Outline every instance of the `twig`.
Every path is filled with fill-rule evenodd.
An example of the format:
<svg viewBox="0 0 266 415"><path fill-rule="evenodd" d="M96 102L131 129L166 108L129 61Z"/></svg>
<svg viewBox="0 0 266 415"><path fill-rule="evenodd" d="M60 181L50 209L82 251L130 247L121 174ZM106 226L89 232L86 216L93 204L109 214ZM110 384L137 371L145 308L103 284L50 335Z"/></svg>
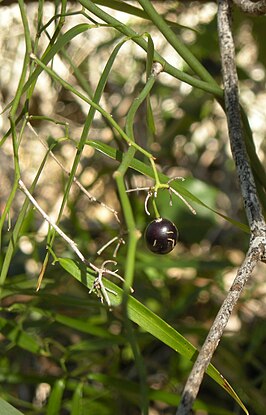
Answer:
<svg viewBox="0 0 266 415"><path fill-rule="evenodd" d="M98 248L97 255L101 255L104 250L108 247L114 242L117 241L117 242L116 246L114 250L113 257L115 258L119 249L122 244L125 244L125 242L123 238L118 236L116 236L103 245L99 250Z"/></svg>
<svg viewBox="0 0 266 415"><path fill-rule="evenodd" d="M126 193L143 191L147 191L147 196L146 196L144 205L146 214L150 217L150 213L148 207L148 203L151 197L152 197L156 198L158 193L159 188L160 189L167 189L169 193L170 201L170 205L172 208L172 193L173 193L180 198L183 202L190 210L194 215L196 215L196 211L195 210L179 192L170 186L170 183L178 179L182 181L186 180L182 177L177 176L177 177L172 178L166 183L168 184L160 184L159 186L141 187L137 187L132 189L128 189L127 188Z"/></svg>
<svg viewBox="0 0 266 415"><path fill-rule="evenodd" d="M42 209L38 203L31 194L21 179L19 179L18 184L20 188L28 198L33 205L38 211L42 216L50 225L68 244L76 254L83 263L97 273L93 286L89 292L96 291L102 302L105 300L109 308L111 308L111 304L107 291L115 295L117 294L115 292L105 287L102 280L104 274L111 275L117 278L122 281L125 280L116 272L119 270L112 271L105 267L107 263L112 263L116 264L116 262L111 260L104 261L104 262L100 268L85 259L83 255L79 250L75 242L70 238L59 228L57 224L53 222L43 209ZM130 287L131 293L134 290Z"/></svg>
<svg viewBox="0 0 266 415"><path fill-rule="evenodd" d="M232 154L235 162L245 209L252 236L264 236L266 227L263 215L261 209L252 172L249 163L244 141L243 133L242 129L238 87L238 80L235 62L235 54L234 43L231 28L231 15L230 0L222 1L218 0L218 27L222 65L224 87L225 109L227 117L229 135Z"/></svg>
<svg viewBox="0 0 266 415"><path fill-rule="evenodd" d="M184 204L188 207L193 214L196 215L196 211L187 201L178 191L169 186L170 202L170 206L172 202L172 196L171 194L172 192L182 200Z"/></svg>
<svg viewBox="0 0 266 415"><path fill-rule="evenodd" d="M262 15L266 14L266 1L264 0L255 1L247 0L233 0L233 1L243 12L256 16Z"/></svg>
<svg viewBox="0 0 266 415"><path fill-rule="evenodd" d="M85 257L83 255L79 250L76 245L74 241L69 238L50 218L43 209L42 209L34 198L28 190L27 188L21 179L19 179L18 183L21 189L25 194L31 202L33 205L39 212L45 220L49 223L52 228L56 230L56 231L68 244L80 259L83 263L86 263Z"/></svg>
<svg viewBox="0 0 266 415"><path fill-rule="evenodd" d="M86 189L79 181L75 175L73 179L74 182L79 188L88 198L90 201L99 204L114 214L116 220L120 225L120 220L118 216L118 212L111 207L105 204L104 202L100 201L90 194ZM51 156L55 161L68 176L70 176L70 173L59 160L48 146L44 140L40 137L33 127L29 121L28 125L34 133L38 138L44 147L48 150L49 150Z"/></svg>
<svg viewBox="0 0 266 415"><path fill-rule="evenodd" d="M248 160L243 137L240 114L238 92L238 82L235 61L235 56L234 45L231 28L231 19L230 0L218 0L218 27L222 64L224 87L225 104L231 148L235 162L240 184L245 209L251 232L250 244L245 259L239 269L228 294L221 307L195 362L184 389L182 396L181 402L177 410L177 415L186 415L190 414L193 403L197 396L205 372L218 345L233 309L239 298L246 283L251 276L253 270L259 261L265 258L266 246L266 225L261 210L251 169Z"/></svg>

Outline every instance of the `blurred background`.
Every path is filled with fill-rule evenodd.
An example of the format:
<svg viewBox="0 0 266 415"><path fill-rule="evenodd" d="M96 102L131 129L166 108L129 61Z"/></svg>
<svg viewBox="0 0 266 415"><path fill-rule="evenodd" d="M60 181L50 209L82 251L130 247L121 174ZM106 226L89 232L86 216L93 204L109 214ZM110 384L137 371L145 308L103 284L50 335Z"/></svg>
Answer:
<svg viewBox="0 0 266 415"><path fill-rule="evenodd" d="M68 378L59 414L70 414L72 397L78 383L84 386L81 414L138 414L138 394L130 382L139 382L131 351L123 332L120 311L109 312L95 295L91 295L56 264L49 264L40 292L36 293L35 288L46 250L47 224L35 210L31 210L26 218L2 293L2 334L0 338L0 390L2 396L26 414L46 414L48 397L57 379ZM198 213L195 217L175 195L171 208L168 192L161 192L157 198L161 215L173 221L179 229L181 239L172 254L158 258L148 251L142 237L138 244L134 287L135 297L170 324L197 347L201 345L245 255L249 240L248 235L208 209L192 203ZM183 176L183 186L210 207L235 220L247 223L230 149L224 112L212 96L162 73L158 78L151 92L151 103L154 115L156 131L153 135L146 125L146 105L141 105L135 120L136 140L141 146L154 154L159 169L170 177ZM252 414L265 414L266 397L266 296L265 265L260 264L240 300L213 360L214 364L232 385ZM91 202L74 184L60 226L76 243L86 258L95 263L112 258L115 245L110 245L98 258L97 251L125 228L115 184L112 176L119 164L86 145L78 171L78 178L89 193L104 204ZM22 178L29 188L50 144L58 141L53 153L67 170L71 168L89 106L42 73L37 82L29 108L29 115L47 117L47 119L32 119L24 130L19 149ZM258 156L265 166L266 95L265 86L265 17L248 17L234 8L233 26L242 105L248 115ZM155 2L154 5L166 19L176 24L173 28L183 41L221 85L221 72L216 23L216 2L178 1ZM53 59L53 69L78 90L92 95L108 58L121 36L112 27L94 27L75 38ZM145 84L146 53L131 41L122 46L115 62L100 103L123 128L130 105ZM18 4L3 1L0 5L0 76L1 112L12 101L17 87L25 52L24 34ZM192 364L158 341L136 327L136 335L145 362L149 387L179 394L182 390ZM48 157L34 194L40 205L52 219L56 220L68 176L52 157ZM170 63L181 70L189 70L154 26L147 20L114 10L104 9L139 33L150 32L157 51ZM13 184L13 151L11 137L2 140L9 128L8 109L0 117L1 142L0 153L0 213L4 208ZM242 413L232 399L207 376L200 391L201 408L195 414ZM102 116L97 112L87 139L98 140L122 151L126 151L126 146ZM3 262L13 228L24 200L23 194L18 191L3 232L1 258ZM138 229L143 233L150 220L144 210L145 192L129 193ZM149 415L174 414L177 405L152 399ZM144 176L129 169L126 178L128 188L147 186L153 184ZM28 2L27 13L32 35L36 34L37 2ZM57 256L75 257L61 238L57 236L54 248ZM38 57L44 51L55 26L51 23L39 39ZM79 13L66 17L63 31L88 20ZM32 345L18 342L17 327L47 352L41 353ZM44 2L44 24L55 15L57 2ZM116 259L122 276L127 246L120 246ZM68 12L80 11L81 7L77 2L69 3ZM59 142L66 134L66 122L69 127L69 139ZM121 223L117 221L112 209L117 210ZM124 381L117 387L112 378ZM79 83L73 70L79 71Z"/></svg>

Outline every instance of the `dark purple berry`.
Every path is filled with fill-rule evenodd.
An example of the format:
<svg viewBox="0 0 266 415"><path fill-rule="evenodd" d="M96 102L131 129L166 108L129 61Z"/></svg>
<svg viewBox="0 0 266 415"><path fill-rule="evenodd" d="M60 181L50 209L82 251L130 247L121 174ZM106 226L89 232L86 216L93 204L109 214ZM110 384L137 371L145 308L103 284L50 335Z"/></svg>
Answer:
<svg viewBox="0 0 266 415"><path fill-rule="evenodd" d="M166 219L160 218L152 221L147 227L145 231L145 238L147 246L152 252L159 254L166 254L173 250L177 242L178 236L178 231L175 225L170 221Z"/></svg>

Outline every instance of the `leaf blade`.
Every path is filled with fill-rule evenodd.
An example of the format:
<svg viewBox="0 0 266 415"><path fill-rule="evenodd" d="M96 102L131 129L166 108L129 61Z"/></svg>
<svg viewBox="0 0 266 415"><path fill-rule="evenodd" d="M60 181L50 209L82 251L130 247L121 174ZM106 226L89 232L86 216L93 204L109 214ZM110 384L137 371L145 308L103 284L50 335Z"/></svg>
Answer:
<svg viewBox="0 0 266 415"><path fill-rule="evenodd" d="M183 186L177 182L171 183L171 187L179 192L183 196L200 205L208 209L213 212L240 229L248 234L250 232L248 226L229 217L214 209L203 202L198 198L190 192ZM104 143L97 141L90 140L92 141L87 141L87 144L96 149L100 152L109 157L120 162L122 161L123 157L123 153ZM129 166L133 169L151 178L154 178L153 171L151 167L146 164L135 158L134 158ZM159 177L162 183L166 183L170 179L165 175L159 172Z"/></svg>
<svg viewBox="0 0 266 415"><path fill-rule="evenodd" d="M127 305L128 307L128 317L142 328L167 345L177 352L190 360L194 360L198 352L194 346L172 327L158 316L151 311L145 306L133 297L129 296ZM59 263L66 271L89 289L92 289L95 278L84 265L76 262L68 258L58 258ZM228 382L212 364L210 364L206 371L208 375L226 391L236 401L246 414L248 414L248 412L244 405L234 390ZM123 290L108 280L103 278L104 286L110 290L109 297L112 308L118 306L121 304L123 296Z"/></svg>
<svg viewBox="0 0 266 415"><path fill-rule="evenodd" d="M1 398L0 399L0 412L1 414L10 415L23 415L22 412L21 412L7 402Z"/></svg>

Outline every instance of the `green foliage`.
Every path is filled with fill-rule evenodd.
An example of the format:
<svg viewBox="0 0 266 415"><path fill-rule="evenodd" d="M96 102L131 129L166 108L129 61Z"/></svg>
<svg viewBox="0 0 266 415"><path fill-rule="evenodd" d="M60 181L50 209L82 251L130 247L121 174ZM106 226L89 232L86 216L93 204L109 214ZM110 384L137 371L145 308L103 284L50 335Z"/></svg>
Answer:
<svg viewBox="0 0 266 415"><path fill-rule="evenodd" d="M190 5L174 8L172 2L155 3L145 0L139 0L134 6L114 0L96 1L79 0L75 5L64 0L56 2L52 13L45 0L26 7L23 0L19 0L16 19L22 22L20 38L26 45L13 91L4 93L3 129L0 144L4 195L1 199L1 256L0 293L1 297L0 340L0 413L14 415L20 410L25 414L98 414L175 413L183 386L197 352L214 318L248 242L248 235L225 132L216 27L212 3L205 5L210 14L191 27L183 24L182 17L189 15ZM256 275L253 286L248 289L235 316L241 329L226 333L194 408L196 413L229 415L241 410L263 415L265 411L265 364L263 350L265 339L260 320L249 316L254 300L261 304L265 299ZM149 221L159 215L174 221L180 231L180 242L171 254L158 257L147 250L142 235ZM248 107L243 102L243 122L247 147L262 204L265 211L265 170L258 156L246 114ZM258 62L265 72L262 20L246 19L237 12L234 31L241 33L251 21L258 51ZM51 219L74 243L67 243L52 226L44 227L43 218L27 197L21 198L20 178ZM263 83L252 78L252 69L240 69L243 89L248 85L256 96ZM192 5L197 11L204 15L203 5ZM75 247L79 252L85 263L77 262ZM128 193L134 187L147 189ZM170 181L178 175L186 178Z"/></svg>
<svg viewBox="0 0 266 415"><path fill-rule="evenodd" d="M22 415L22 413L16 409L11 405L2 399L0 397L0 407L1 413L5 414L6 415Z"/></svg>

